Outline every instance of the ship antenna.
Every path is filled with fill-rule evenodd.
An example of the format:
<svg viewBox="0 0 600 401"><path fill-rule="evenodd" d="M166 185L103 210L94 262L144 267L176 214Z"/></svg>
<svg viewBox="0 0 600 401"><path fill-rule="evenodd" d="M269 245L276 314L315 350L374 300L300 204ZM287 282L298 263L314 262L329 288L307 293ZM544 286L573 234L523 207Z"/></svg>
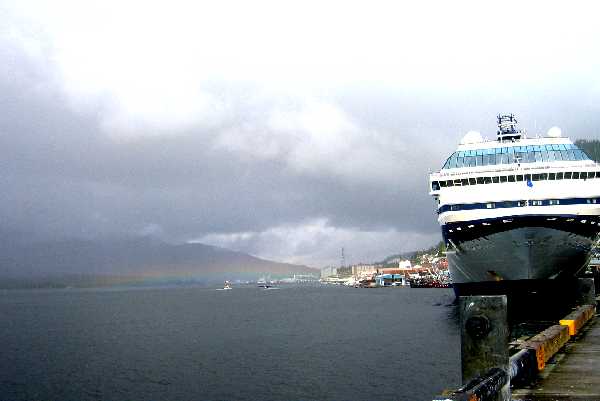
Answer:
<svg viewBox="0 0 600 401"><path fill-rule="evenodd" d="M513 113L509 114L499 114L497 117L498 125L497 138L499 142L511 141L513 142L520 139L522 134L521 130L516 130L517 120Z"/></svg>

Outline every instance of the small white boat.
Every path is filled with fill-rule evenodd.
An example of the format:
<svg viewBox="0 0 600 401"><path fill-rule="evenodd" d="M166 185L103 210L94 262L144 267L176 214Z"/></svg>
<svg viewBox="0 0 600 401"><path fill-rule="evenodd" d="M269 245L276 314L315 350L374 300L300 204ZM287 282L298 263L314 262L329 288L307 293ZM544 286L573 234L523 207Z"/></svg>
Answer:
<svg viewBox="0 0 600 401"><path fill-rule="evenodd" d="M269 289L267 288L272 288L272 285L269 283L265 277L260 277L257 282L257 286L260 288Z"/></svg>
<svg viewBox="0 0 600 401"><path fill-rule="evenodd" d="M224 287L222 288L216 289L219 290L231 290L233 289L229 281L225 281Z"/></svg>

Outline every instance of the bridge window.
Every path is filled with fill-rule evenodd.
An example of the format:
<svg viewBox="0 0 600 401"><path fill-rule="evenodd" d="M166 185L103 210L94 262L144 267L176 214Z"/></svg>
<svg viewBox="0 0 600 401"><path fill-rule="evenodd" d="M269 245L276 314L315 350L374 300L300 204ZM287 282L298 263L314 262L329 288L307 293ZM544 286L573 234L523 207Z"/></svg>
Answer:
<svg viewBox="0 0 600 401"><path fill-rule="evenodd" d="M507 177L505 176L501 176L500 179L500 183L504 183L507 182Z"/></svg>
<svg viewBox="0 0 600 401"><path fill-rule="evenodd" d="M516 177L516 181L520 182L524 180L523 175L517 175Z"/></svg>
<svg viewBox="0 0 600 401"><path fill-rule="evenodd" d="M472 185L476 185L476 183L477 183L475 178L469 178L469 184Z"/></svg>
<svg viewBox="0 0 600 401"><path fill-rule="evenodd" d="M573 172L572 179L579 179L579 177L580 173L578 172Z"/></svg>
<svg viewBox="0 0 600 401"><path fill-rule="evenodd" d="M548 179L551 180L555 180L556 178L556 173L549 173L548 175Z"/></svg>
<svg viewBox="0 0 600 401"><path fill-rule="evenodd" d="M564 179L571 179L572 177L572 172L565 172L564 175Z"/></svg>
<svg viewBox="0 0 600 401"><path fill-rule="evenodd" d="M438 181L433 181L432 184L432 190L434 190L435 191L440 189L440 186Z"/></svg>
<svg viewBox="0 0 600 401"><path fill-rule="evenodd" d="M442 168L444 169L516 163L551 162L556 161L566 161L589 160L589 158L584 151L571 144L550 145L519 146L490 148L485 149L458 151L453 153L446 161Z"/></svg>
<svg viewBox="0 0 600 401"><path fill-rule="evenodd" d="M558 180L562 180L563 178L563 172L559 172L557 173L556 174L556 179Z"/></svg>
<svg viewBox="0 0 600 401"><path fill-rule="evenodd" d="M508 175L508 182L515 182L515 177L514 175L510 175L509 177Z"/></svg>

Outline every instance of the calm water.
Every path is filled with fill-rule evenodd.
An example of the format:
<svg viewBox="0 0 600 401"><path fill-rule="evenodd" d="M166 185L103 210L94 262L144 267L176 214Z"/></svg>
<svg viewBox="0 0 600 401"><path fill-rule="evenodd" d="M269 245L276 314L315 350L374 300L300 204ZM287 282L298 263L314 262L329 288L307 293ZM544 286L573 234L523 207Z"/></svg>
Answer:
<svg viewBox="0 0 600 401"><path fill-rule="evenodd" d="M442 389L458 384L460 379L460 344L451 291L443 289L362 289L316 286L288 286L274 291L250 287L224 291L202 288L182 288L0 291L0 400L372 400L429 400Z"/></svg>

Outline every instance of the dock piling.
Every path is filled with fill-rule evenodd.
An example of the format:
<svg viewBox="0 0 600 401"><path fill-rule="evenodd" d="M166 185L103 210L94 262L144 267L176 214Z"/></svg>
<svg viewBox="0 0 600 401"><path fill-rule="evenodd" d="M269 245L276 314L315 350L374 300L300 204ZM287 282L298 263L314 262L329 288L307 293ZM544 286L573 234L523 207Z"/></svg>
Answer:
<svg viewBox="0 0 600 401"><path fill-rule="evenodd" d="M577 304L582 305L596 305L596 299L595 278L579 278L577 282Z"/></svg>
<svg viewBox="0 0 600 401"><path fill-rule="evenodd" d="M509 378L509 364L508 343L509 333L507 315L507 298L504 294L499 296L472 296L460 297L461 345L462 376L463 384L476 377L481 377L492 369L501 369ZM510 401L510 388L508 379L502 387L494 401Z"/></svg>
<svg viewBox="0 0 600 401"><path fill-rule="evenodd" d="M492 296L463 296L459 297L461 333L461 353L462 387L454 391L447 391L432 401L511 401L510 383L511 375L516 377L524 375L526 371L518 372L521 362L509 360L509 336L507 302L507 295L496 295ZM511 371L511 362L513 366Z"/></svg>

